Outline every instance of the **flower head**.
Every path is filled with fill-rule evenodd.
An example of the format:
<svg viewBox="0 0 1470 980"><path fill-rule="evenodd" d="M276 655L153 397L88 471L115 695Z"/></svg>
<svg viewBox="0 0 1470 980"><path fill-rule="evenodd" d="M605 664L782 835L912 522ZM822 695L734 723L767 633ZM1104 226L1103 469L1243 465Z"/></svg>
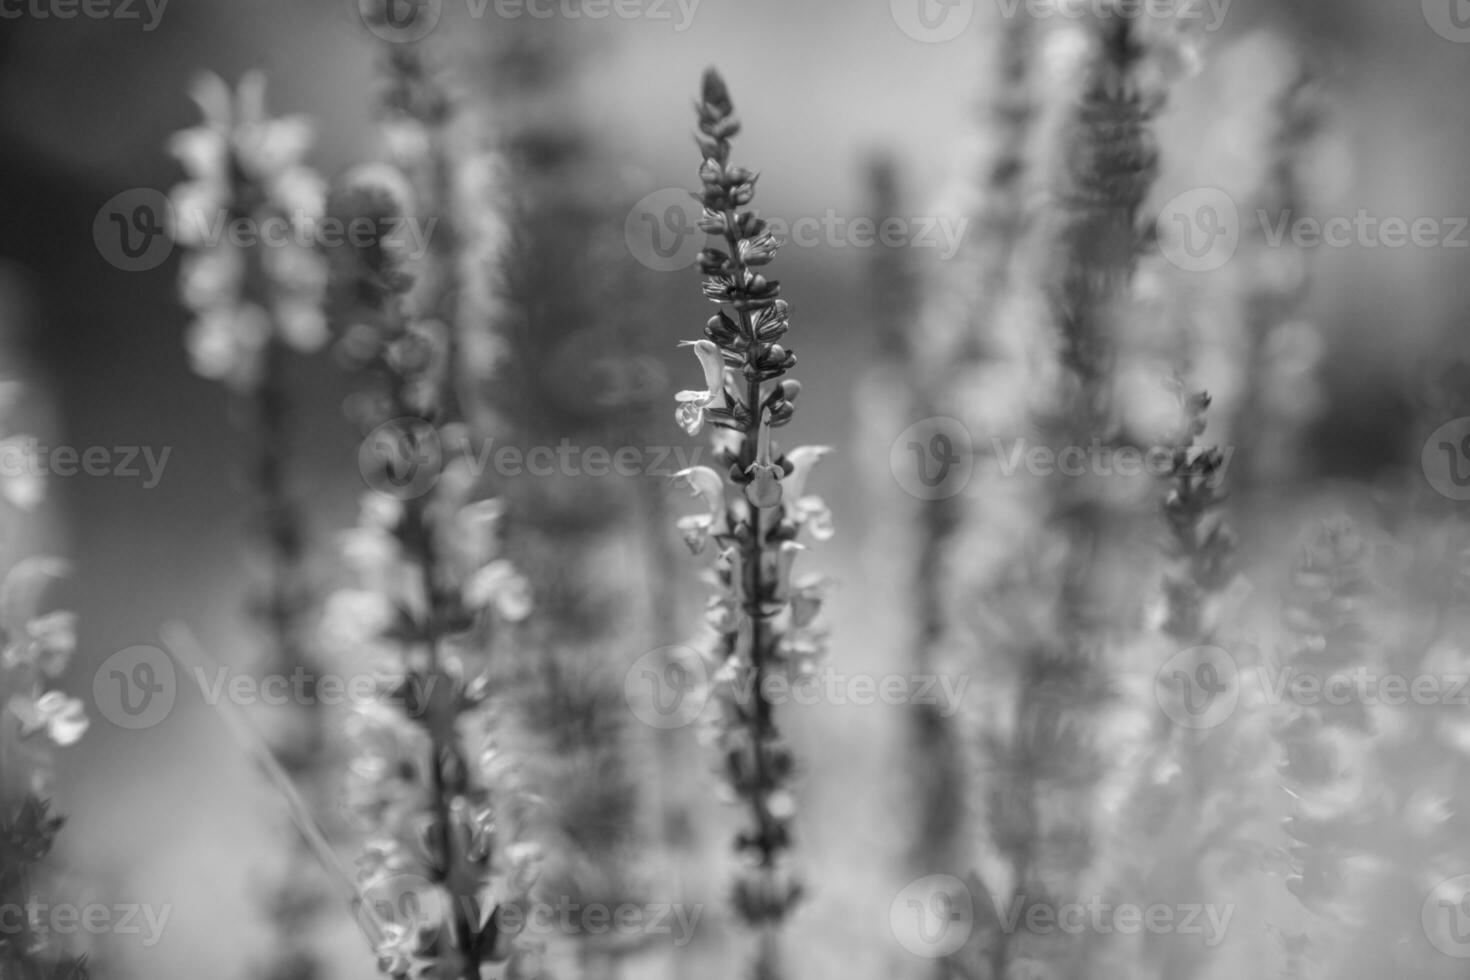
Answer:
<svg viewBox="0 0 1470 980"><path fill-rule="evenodd" d="M724 387L724 360L719 348L710 340L690 341L680 345L692 348L699 360L704 374L706 385L705 390L684 390L675 395L678 406L676 418L679 425L690 435L699 434L706 420L706 413L712 410L722 410L726 408L726 397Z"/></svg>

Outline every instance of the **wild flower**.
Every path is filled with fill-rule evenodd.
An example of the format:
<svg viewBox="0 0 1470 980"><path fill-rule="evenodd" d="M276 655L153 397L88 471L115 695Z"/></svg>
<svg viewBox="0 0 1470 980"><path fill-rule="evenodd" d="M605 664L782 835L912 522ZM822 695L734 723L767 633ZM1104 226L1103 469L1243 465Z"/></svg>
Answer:
<svg viewBox="0 0 1470 980"><path fill-rule="evenodd" d="M1366 829L1372 818L1370 775L1371 755L1366 746L1372 724L1365 705L1354 698L1344 703L1293 704L1279 721L1276 733L1283 755L1281 769L1294 809L1283 825L1292 842L1285 850L1286 887L1301 903L1339 931L1364 926L1360 878L1371 871L1373 849L1356 844L1357 828ZM1356 528L1346 521L1326 525L1306 546L1294 575L1284 619L1296 642L1282 659L1282 666L1323 680L1374 663L1374 641L1364 616L1366 599L1376 590L1369 571L1366 541Z"/></svg>
<svg viewBox="0 0 1470 980"><path fill-rule="evenodd" d="M707 622L714 633L716 737L730 794L750 811L750 825L737 837L736 848L748 866L735 881L735 907L742 919L762 932L756 975L778 975L774 933L798 901L803 889L788 865L795 808L791 787L795 759L778 732L764 679L773 674L797 676L825 652L825 634L815 618L822 598L819 579L793 580L794 561L804 548L798 537L821 540L831 535L830 516L821 500L804 492L810 469L826 451L822 446L781 450L773 432L791 421L799 385L785 376L797 360L780 342L789 329L789 308L780 295L780 283L758 272L771 262L776 247L765 222L749 210L758 174L731 161L731 139L741 130L725 81L712 69L705 74L697 109L703 231L723 241L699 253L705 296L722 308L706 323L704 340L690 343L705 375L706 390L680 394L677 421L691 435L707 424L715 428L715 454L725 473L700 465L680 474L709 510L679 524L695 554L715 544L714 596Z"/></svg>
<svg viewBox="0 0 1470 980"><path fill-rule="evenodd" d="M196 78L189 93L204 114L204 124L177 133L169 145L189 179L172 190L173 238L187 251L181 266L180 297L195 317L186 337L194 369L239 391L249 391L270 377L281 347L309 352L320 348L328 338L320 305L326 266L305 238L311 222L322 215L324 183L303 161L313 135L306 117L270 118L265 107L265 77L259 72L245 74L234 92L216 75L206 73ZM248 222L264 244L246 247L230 229L237 222ZM267 237L271 220L292 233Z"/></svg>
<svg viewBox="0 0 1470 980"><path fill-rule="evenodd" d="M0 907L11 910L31 909L44 885L46 862L65 820L52 809L55 749L74 745L89 728L83 703L57 687L76 647L75 614L47 607L50 585L70 571L65 561L32 555L13 563L0 581L0 761ZM27 980L86 980L85 961L65 954L45 922L28 913L21 917L9 916L0 943L0 975Z"/></svg>
<svg viewBox="0 0 1470 980"><path fill-rule="evenodd" d="M305 161L314 130L305 116L271 117L265 109L265 75L247 72L233 93L221 78L208 72L195 79L190 93L205 117L202 125L177 133L169 145L190 178L173 189L174 239L186 249L179 280L180 298L196 317L185 336L194 370L225 385L239 405L240 424L249 443L248 477L257 508L252 531L267 572L250 606L265 633L262 672L285 674L302 668L310 678L318 673L305 622L314 600L306 570L306 523L291 489L293 430L289 373L291 354L315 352L328 339L321 305L326 285L326 263L307 236L325 206L325 184ZM322 905L321 896L298 875L287 874L268 898L280 939L265 973L276 980L305 980L319 972L310 949L299 941L301 918ZM324 750L325 734L318 712L302 704L289 724L277 728L276 751L294 781L304 786L312 784ZM274 222L295 232L268 238L264 231ZM230 234L237 222L253 226L250 238Z"/></svg>
<svg viewBox="0 0 1470 980"><path fill-rule="evenodd" d="M1119 669L1140 621L1144 597L1126 583L1147 559L1135 553L1130 532L1147 525L1133 495L1115 491L1098 478L1052 477L1035 483L1022 475L1014 488L991 483L996 498L975 501L970 535L990 535L1004 541L992 567L960 578L973 591L982 603L976 614L959 613L960 621L976 626L996 682L983 727L981 888L1024 909L1102 892L1108 864L1101 850L1115 816L1113 799L1135 756L1133 720L1120 699ZM1122 320L1132 308L1132 278L1141 242L1137 218L1158 166L1150 124L1164 97L1151 69L1168 55L1166 43L1146 36L1136 20L1099 16L1090 25L1075 100L1065 108L1059 146L1065 162L1020 249L1029 260L1024 275L1010 280L1016 306L997 314L1002 318L1027 314L1026 327L1043 335L1015 348L1033 367L1020 419L993 416L981 424L990 431L1019 422L1055 447L1115 444L1128 437L1114 399ZM995 976L1084 974L1102 965L1097 942L1058 932L1045 935L986 928L956 959Z"/></svg>
<svg viewBox="0 0 1470 980"><path fill-rule="evenodd" d="M364 497L361 521L348 542L357 577L356 590L341 602L389 609L385 629L368 639L367 649L387 654L380 667L388 704L365 706L354 721L354 813L369 831L371 843L360 865L365 892L403 873L420 877L419 901L442 911L435 917L391 918L372 929L381 968L391 976L479 977L482 963L511 961L513 975L528 951L515 948L497 913L505 903L519 902L534 882L531 852L513 846L521 826L516 774L499 747L492 654L531 611L526 582L507 561L500 545L505 508L481 496L452 386L458 361L455 333L431 318L439 308L439 291L405 295L411 278L384 252L366 249L353 271L352 294L380 297L376 331L352 352L370 386L358 404L358 421L378 439L363 475L374 489ZM404 192L410 183L386 166L352 173L332 205L342 213L361 214L385 207L400 216L413 213ZM392 483L390 474L415 470L431 442L443 455L428 462L431 480L421 494Z"/></svg>

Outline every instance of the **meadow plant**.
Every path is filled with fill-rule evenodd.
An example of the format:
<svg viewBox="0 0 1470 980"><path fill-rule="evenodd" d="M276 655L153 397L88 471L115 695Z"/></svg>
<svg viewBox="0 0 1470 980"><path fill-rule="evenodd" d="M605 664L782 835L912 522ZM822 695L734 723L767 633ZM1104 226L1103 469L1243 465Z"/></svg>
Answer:
<svg viewBox="0 0 1470 980"><path fill-rule="evenodd" d="M527 583L502 552L503 501L482 495L456 388L461 356L452 303L458 263L449 249L427 255L420 284L390 242L379 240L353 252L338 284L347 303L335 313L346 329L341 352L366 380L352 413L367 434L360 460L370 491L362 497L360 522L344 541L344 557L357 582L331 598L324 627L334 648L360 656L367 650L378 659L384 699L359 707L349 729L357 753L351 764L350 809L371 835L360 864L365 922L384 972L393 976L479 978L482 964L510 961L510 975L521 975L531 950L516 947L506 910L526 901L537 874L539 847L523 838L525 798L499 742L504 706L496 703L495 662L532 608ZM453 177L441 140L448 109L437 83L411 60L395 60L391 102L417 130L421 184L390 163L365 165L348 174L331 198L333 213L371 220L386 235L392 220L446 209Z"/></svg>
<svg viewBox="0 0 1470 980"><path fill-rule="evenodd" d="M785 376L797 360L780 342L789 329L789 309L778 284L759 271L771 262L780 243L749 207L758 174L731 161L731 140L741 129L725 81L712 69L704 77L698 112L702 217L699 227L725 246L706 248L699 257L706 298L722 308L706 323L704 339L688 342L704 373L705 389L679 392L677 422L692 436L711 425L715 456L726 472L700 465L680 474L708 509L678 522L686 541L697 555L714 542L717 553L706 623L713 633L715 735L729 794L749 811L750 822L735 841L745 866L735 883L734 904L741 919L761 932L753 976L780 976L776 931L798 902L803 888L789 864L796 804L791 785L796 763L776 724L766 678L783 675L795 680L813 669L826 650L826 630L818 620L826 586L821 579L793 577L802 535L821 542L832 535L831 516L822 500L805 492L811 469L828 449L806 445L783 451L774 433L792 420L799 384Z"/></svg>
<svg viewBox="0 0 1470 980"><path fill-rule="evenodd" d="M1119 674L1125 668L1145 598L1118 569L1148 567L1154 560L1133 546L1149 519L1139 497L1095 475L1082 478L1054 475L1035 484L1021 474L1010 476L1030 488L1023 499L979 500L980 518L967 534L993 533L1015 550L986 576L963 578L983 596L975 623L984 646L1000 656L986 668L995 676L980 735L984 749L980 875L981 902L1026 911L1104 892L1112 855L1103 853L1117 813L1116 788L1134 754L1131 716L1120 701ZM1026 276L1013 284L1019 298L1001 316L1025 315L1045 336L1025 357L1050 349L1033 370L1051 383L1024 399L1020 423L1041 432L1050 447L1123 444L1131 435L1117 406L1121 318L1130 314L1132 276L1142 242L1137 219L1158 165L1150 124L1162 101L1159 65L1172 57L1171 39L1150 37L1138 22L1100 16L1089 24L1075 99L1063 112L1057 142L1063 163L1022 252L1028 260ZM1097 937L1007 930L983 921L967 948L955 956L955 966L993 976L1082 976L1098 965Z"/></svg>
<svg viewBox="0 0 1470 980"><path fill-rule="evenodd" d="M232 91L220 77L206 73L195 79L190 93L204 114L203 124L177 133L169 145L189 178L172 191L175 240L186 249L180 272L180 299L195 317L185 336L194 370L227 386L238 423L249 443L248 483L257 511L252 532L264 569L259 593L250 603L265 636L261 673L285 676L301 669L309 685L287 723L270 726L276 755L294 784L309 788L323 762L326 733L309 686L320 672L305 623L314 606L313 586L306 571L306 525L290 485L294 436L289 375L292 354L315 352L328 339L322 301L327 281L326 262L308 239L311 223L323 216L325 183L305 162L314 131L305 116L271 117L265 107L265 76L252 71ZM319 970L300 927L303 917L319 912L323 899L293 868L274 887L269 902L278 940L264 975L276 980L310 980ZM290 231L271 240L265 231L273 225ZM297 840L297 857L307 857L305 841Z"/></svg>
<svg viewBox="0 0 1470 980"><path fill-rule="evenodd" d="M70 611L52 607L48 597L54 583L70 573L67 563L52 557L28 556L13 562L0 579L0 773L0 907L7 911L4 933L0 935L0 975L18 980L86 980L85 958L69 955L35 908L48 886L49 856L66 819L53 809L55 749L75 744L90 726L84 704L58 687L76 647L76 616ZM40 504L44 484L7 479L0 491L11 504L30 510ZM16 381L5 382L4 396L12 403L20 391Z"/></svg>
<svg viewBox="0 0 1470 980"><path fill-rule="evenodd" d="M609 254L610 200L600 168L589 166L591 137L574 113L555 105L574 82L575 49L555 32L524 24L489 43L484 61L492 105L481 107L449 89L447 72L432 67L422 45L390 44L387 49L389 156L415 177L416 207L431 245L415 293L428 288L437 298L427 301L455 338L453 392L475 446L633 445L629 433L654 404L650 385L624 385L635 344L622 320L638 315ZM581 905L619 906L642 893L638 815L640 788L617 664L607 654L607 638L646 632L649 620L641 579L624 574L627 549L643 547L628 539L639 492L622 482L560 472L523 479L496 473L493 491L516 516L513 560L536 597L537 615L504 658L495 676L514 735L520 781L538 802L537 835L550 856L539 873L543 889ZM573 929L583 971L605 976L638 945ZM568 284L566 268L587 270Z"/></svg>
<svg viewBox="0 0 1470 980"><path fill-rule="evenodd" d="M1371 725L1366 706L1357 700L1291 706L1276 732L1283 754L1282 773L1294 804L1284 826L1292 842L1286 849L1286 887L1306 908L1322 917L1339 936L1309 942L1306 934L1295 936L1293 945L1317 946L1316 967L1325 965L1321 949L1336 946L1346 931L1366 924L1350 883L1351 866L1370 859L1366 849L1352 846L1350 825L1366 824L1361 809L1371 776L1365 744ZM1296 641L1281 665L1322 680L1371 664L1375 642L1364 620L1365 600L1376 589L1369 577L1367 544L1358 530L1346 521L1326 526L1308 545L1295 572L1285 615Z"/></svg>

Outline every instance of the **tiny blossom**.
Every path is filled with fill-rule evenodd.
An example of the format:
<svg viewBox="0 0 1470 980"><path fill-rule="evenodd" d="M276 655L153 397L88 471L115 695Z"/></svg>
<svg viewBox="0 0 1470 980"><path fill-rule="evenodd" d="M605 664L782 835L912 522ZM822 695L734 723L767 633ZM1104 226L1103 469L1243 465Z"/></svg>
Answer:
<svg viewBox="0 0 1470 980"><path fill-rule="evenodd" d="M703 550L710 537L717 537L725 533L728 526L724 484L719 475L707 467L700 466L687 469L675 474L675 478L688 484L694 495L702 498L710 510L707 514L686 516L678 520L677 525L691 551L697 554Z"/></svg>
<svg viewBox="0 0 1470 980"><path fill-rule="evenodd" d="M709 410L723 410L726 406L726 397L724 387L724 360L719 348L707 339L681 344L692 348L699 360L705 376L706 386L704 390L684 390L675 395L678 405L676 419L681 427L690 435L697 435L703 428Z"/></svg>
<svg viewBox="0 0 1470 980"><path fill-rule="evenodd" d="M50 691L33 700L17 695L12 697L8 707L21 720L21 731L23 737L43 731L52 742L63 747L73 744L80 739L89 726L84 704L78 699L69 697L58 691Z"/></svg>
<svg viewBox="0 0 1470 980"><path fill-rule="evenodd" d="M357 650L379 639L396 621L397 615L392 603L379 593L364 589L342 589L331 594L325 602L320 629L323 644L329 649L346 652Z"/></svg>
<svg viewBox="0 0 1470 980"><path fill-rule="evenodd" d="M469 607L480 609L493 607L502 619L508 622L518 622L526 618L533 609L529 584L525 578L517 572L510 562L503 560L495 560L471 575L464 585L464 600Z"/></svg>

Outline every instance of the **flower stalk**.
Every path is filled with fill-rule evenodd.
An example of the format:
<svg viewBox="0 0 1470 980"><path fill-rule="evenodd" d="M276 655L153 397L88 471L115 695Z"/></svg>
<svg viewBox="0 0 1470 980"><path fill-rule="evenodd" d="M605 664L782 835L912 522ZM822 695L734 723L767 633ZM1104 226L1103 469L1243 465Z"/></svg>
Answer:
<svg viewBox="0 0 1470 980"><path fill-rule="evenodd" d="M705 296L722 308L706 324L704 340L690 343L704 371L707 388L679 394L677 420L690 435L713 426L716 459L728 468L723 475L703 466L681 474L709 508L708 513L679 522L693 551L701 552L711 538L719 549L708 621L716 636L715 698L721 709L716 734L730 791L747 809L751 821L735 842L748 867L736 882L735 905L743 921L762 930L756 974L773 977L778 973L775 931L799 900L803 887L787 867L795 805L790 789L795 762L777 727L765 679L778 671L798 679L823 652L825 631L815 622L821 605L821 581L791 579L803 532L816 541L831 537L830 516L821 500L804 492L810 468L827 450L806 446L783 452L774 434L792 420L799 384L786 376L797 360L780 342L789 329L789 311L778 282L761 274L780 246L763 221L749 210L758 174L731 161L731 140L741 129L725 82L713 69L704 76L696 140L702 154L701 229L722 243L699 254Z"/></svg>

